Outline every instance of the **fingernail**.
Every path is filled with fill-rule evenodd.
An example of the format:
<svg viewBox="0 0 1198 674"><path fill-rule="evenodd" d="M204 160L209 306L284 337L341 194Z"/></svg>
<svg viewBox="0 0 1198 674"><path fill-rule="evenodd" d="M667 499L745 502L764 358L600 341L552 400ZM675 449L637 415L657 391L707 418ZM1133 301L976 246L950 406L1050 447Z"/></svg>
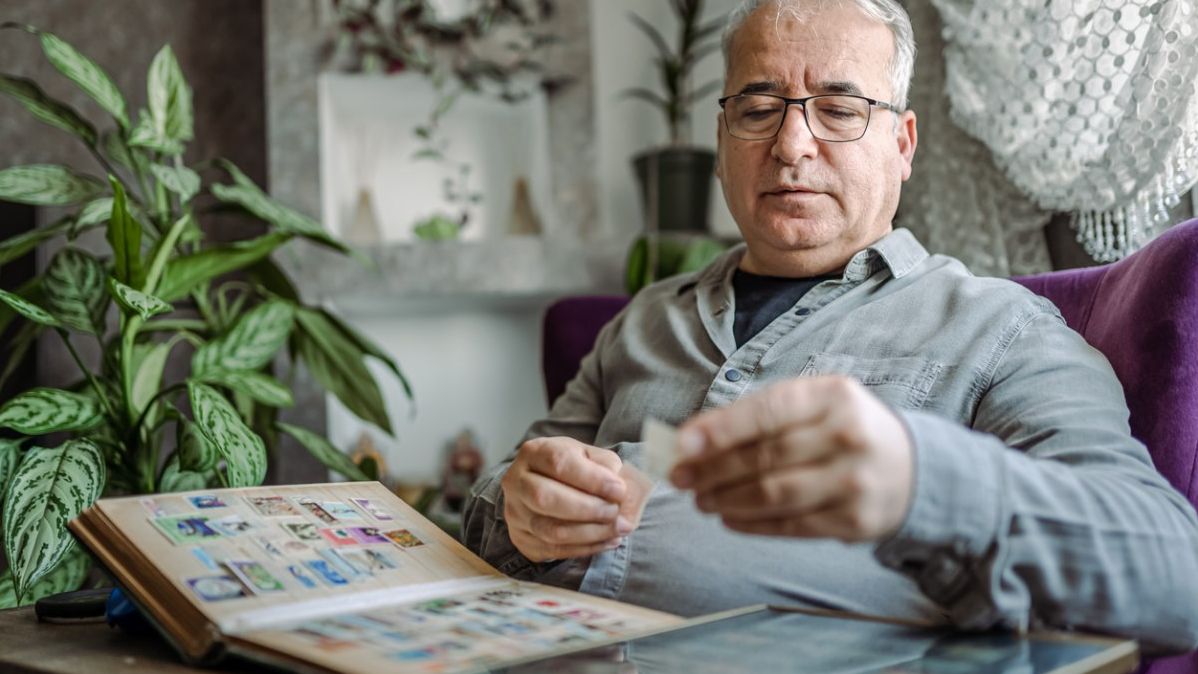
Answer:
<svg viewBox="0 0 1198 674"><path fill-rule="evenodd" d="M673 481L675 485L680 488L687 488L693 483L694 477L693 470L689 468L681 467L674 470L673 475Z"/></svg>
<svg viewBox="0 0 1198 674"><path fill-rule="evenodd" d="M693 428L680 431L677 441L680 453L685 457L691 457L697 455L703 450L705 442L702 433Z"/></svg>
<svg viewBox="0 0 1198 674"><path fill-rule="evenodd" d="M703 495L696 498L696 504L699 509L704 512L708 512L711 511L713 503L711 497L707 495Z"/></svg>
<svg viewBox="0 0 1198 674"><path fill-rule="evenodd" d="M605 519L610 519L617 516L619 512L619 506L615 504L609 504L602 507L600 516Z"/></svg>
<svg viewBox="0 0 1198 674"><path fill-rule="evenodd" d="M609 550L619 547L623 542L623 538L621 537L608 542L605 548Z"/></svg>
<svg viewBox="0 0 1198 674"><path fill-rule="evenodd" d="M632 524L623 516L619 516L616 521L616 530L619 535L626 535L632 531Z"/></svg>

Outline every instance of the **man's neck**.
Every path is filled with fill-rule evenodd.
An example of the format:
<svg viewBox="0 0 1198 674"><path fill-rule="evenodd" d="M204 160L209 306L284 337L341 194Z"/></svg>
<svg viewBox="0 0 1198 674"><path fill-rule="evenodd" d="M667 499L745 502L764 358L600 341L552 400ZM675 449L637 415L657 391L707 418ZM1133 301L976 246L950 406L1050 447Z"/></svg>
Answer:
<svg viewBox="0 0 1198 674"><path fill-rule="evenodd" d="M842 272L854 255L874 244L892 232L892 227L868 241L845 247L838 247L827 245L809 249L790 251L754 251L751 244L739 264L739 269L754 275L793 278L806 278L829 275Z"/></svg>

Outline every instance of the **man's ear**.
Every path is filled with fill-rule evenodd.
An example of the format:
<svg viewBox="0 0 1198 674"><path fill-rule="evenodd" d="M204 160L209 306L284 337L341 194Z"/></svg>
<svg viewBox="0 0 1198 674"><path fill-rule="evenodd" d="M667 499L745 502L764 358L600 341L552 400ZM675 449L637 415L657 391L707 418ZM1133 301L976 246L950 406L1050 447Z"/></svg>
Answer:
<svg viewBox="0 0 1198 674"><path fill-rule="evenodd" d="M897 141L899 151L903 161L902 181L907 181L912 173L912 164L917 145L918 137L916 113L912 110L907 110L898 116Z"/></svg>

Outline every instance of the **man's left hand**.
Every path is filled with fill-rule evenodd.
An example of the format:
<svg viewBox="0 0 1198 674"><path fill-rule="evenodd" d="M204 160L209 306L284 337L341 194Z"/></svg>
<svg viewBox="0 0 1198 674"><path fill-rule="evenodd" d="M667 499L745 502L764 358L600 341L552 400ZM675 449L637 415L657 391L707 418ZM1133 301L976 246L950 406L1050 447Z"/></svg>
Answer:
<svg viewBox="0 0 1198 674"><path fill-rule="evenodd" d="M850 541L878 540L900 529L913 495L913 446L900 419L861 384L842 375L793 379L770 386L731 405L695 416L679 428L678 445L683 457L669 476L676 487L694 489L697 506L703 511L720 515L728 528L745 533L801 537L824 537Z"/></svg>

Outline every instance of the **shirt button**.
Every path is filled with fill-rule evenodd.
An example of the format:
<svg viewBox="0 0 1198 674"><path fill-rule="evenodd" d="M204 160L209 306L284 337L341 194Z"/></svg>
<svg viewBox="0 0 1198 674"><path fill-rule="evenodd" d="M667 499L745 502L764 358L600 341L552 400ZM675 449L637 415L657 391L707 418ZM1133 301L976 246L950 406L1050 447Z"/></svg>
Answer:
<svg viewBox="0 0 1198 674"><path fill-rule="evenodd" d="M795 313L795 315L800 316L808 316L811 312L811 308L799 308Z"/></svg>
<svg viewBox="0 0 1198 674"><path fill-rule="evenodd" d="M737 382L742 378L742 374L739 370L733 369L728 369L725 373L725 377L728 381L733 382Z"/></svg>

